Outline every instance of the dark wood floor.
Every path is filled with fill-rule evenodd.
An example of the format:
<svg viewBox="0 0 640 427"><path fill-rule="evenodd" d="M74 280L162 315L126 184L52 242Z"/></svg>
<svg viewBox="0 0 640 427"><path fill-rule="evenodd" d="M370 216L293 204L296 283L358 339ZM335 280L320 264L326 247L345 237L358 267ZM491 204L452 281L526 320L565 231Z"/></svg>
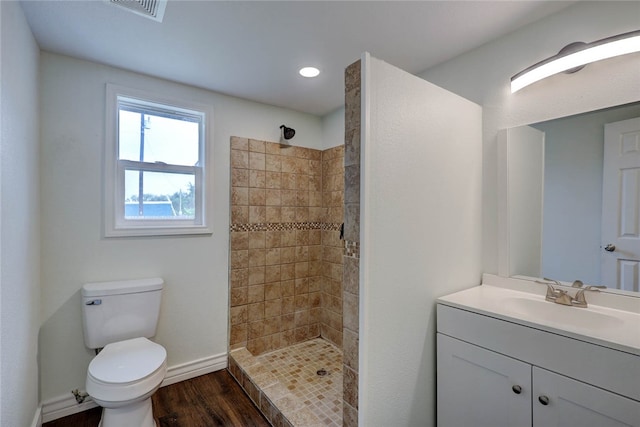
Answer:
<svg viewBox="0 0 640 427"><path fill-rule="evenodd" d="M214 426L237 427L269 427L270 425L232 377L226 369L161 388L152 397L154 417L158 427L210 427ZM96 427L100 421L101 408L96 408L46 423L42 427Z"/></svg>

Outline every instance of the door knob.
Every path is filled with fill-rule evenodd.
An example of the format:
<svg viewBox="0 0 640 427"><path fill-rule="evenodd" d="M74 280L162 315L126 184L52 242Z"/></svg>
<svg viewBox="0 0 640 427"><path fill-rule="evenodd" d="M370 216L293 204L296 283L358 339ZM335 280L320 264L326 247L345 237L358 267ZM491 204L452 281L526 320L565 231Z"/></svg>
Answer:
<svg viewBox="0 0 640 427"><path fill-rule="evenodd" d="M545 406L549 405L550 401L551 400L547 397L548 396L542 395L538 397L538 399L541 404Z"/></svg>
<svg viewBox="0 0 640 427"><path fill-rule="evenodd" d="M522 391L522 387L518 385L515 385L512 387L512 391L516 394L520 394Z"/></svg>
<svg viewBox="0 0 640 427"><path fill-rule="evenodd" d="M610 252L614 252L616 248L615 245L611 244L607 244L604 248L605 251Z"/></svg>

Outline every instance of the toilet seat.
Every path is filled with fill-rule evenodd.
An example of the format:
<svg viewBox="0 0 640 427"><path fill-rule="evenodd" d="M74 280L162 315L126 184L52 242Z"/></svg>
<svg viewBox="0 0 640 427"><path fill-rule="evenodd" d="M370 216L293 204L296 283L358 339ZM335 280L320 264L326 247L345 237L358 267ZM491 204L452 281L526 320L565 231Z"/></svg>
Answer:
<svg viewBox="0 0 640 427"><path fill-rule="evenodd" d="M86 386L88 394L96 401L100 401L102 406L110 406L109 402L115 403L129 401L140 398L151 392L155 391L162 381L166 373L166 350L160 345L152 342L145 338L136 338L108 344L89 364Z"/></svg>

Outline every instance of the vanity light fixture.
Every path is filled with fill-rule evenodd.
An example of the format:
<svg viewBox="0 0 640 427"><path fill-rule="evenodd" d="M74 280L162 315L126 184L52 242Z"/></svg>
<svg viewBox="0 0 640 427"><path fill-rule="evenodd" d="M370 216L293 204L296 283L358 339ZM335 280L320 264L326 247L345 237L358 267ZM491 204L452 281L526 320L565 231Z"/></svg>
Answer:
<svg viewBox="0 0 640 427"><path fill-rule="evenodd" d="M601 60L631 53L640 52L640 29L610 37L590 43L576 42L565 47L556 55L535 64L515 75L511 79L511 92L513 93L531 84L560 72L572 73L578 71L587 64Z"/></svg>
<svg viewBox="0 0 640 427"><path fill-rule="evenodd" d="M320 74L320 70L318 68L314 67L304 67L299 70L299 74L303 76L303 77L312 78L317 76Z"/></svg>

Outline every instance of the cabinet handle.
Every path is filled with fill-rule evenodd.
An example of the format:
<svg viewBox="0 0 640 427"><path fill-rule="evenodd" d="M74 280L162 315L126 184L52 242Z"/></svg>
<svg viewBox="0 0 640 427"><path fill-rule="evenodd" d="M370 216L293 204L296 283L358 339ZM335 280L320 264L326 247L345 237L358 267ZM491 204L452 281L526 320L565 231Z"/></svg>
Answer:
<svg viewBox="0 0 640 427"><path fill-rule="evenodd" d="M541 404L545 406L549 404L550 401L548 397L543 395L541 396L539 396L538 399Z"/></svg>
<svg viewBox="0 0 640 427"><path fill-rule="evenodd" d="M513 387L512 385L512 391L516 394L520 394L522 391L522 387L518 385L514 385Z"/></svg>

